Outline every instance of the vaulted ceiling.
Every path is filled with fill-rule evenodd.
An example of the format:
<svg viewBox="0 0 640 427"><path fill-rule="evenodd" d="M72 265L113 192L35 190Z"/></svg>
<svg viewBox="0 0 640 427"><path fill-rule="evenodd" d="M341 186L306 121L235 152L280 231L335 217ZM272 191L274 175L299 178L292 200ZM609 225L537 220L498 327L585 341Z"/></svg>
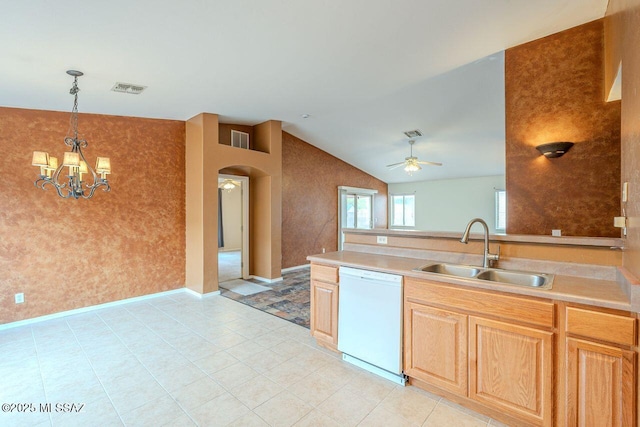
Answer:
<svg viewBox="0 0 640 427"><path fill-rule="evenodd" d="M223 122L254 124L270 119L283 120L283 129L387 182L396 182L500 174L504 171L504 49L605 16L607 0L397 0L325 0L321 1L289 0L169 1L165 0L59 1L4 1L0 22L0 106L68 111L71 107L69 68L85 72L80 81L80 112L185 120L201 112L219 113ZM445 163L443 167L427 167L410 177L400 169L389 171L384 165L403 160L410 152L403 131L420 129L425 135L416 141L413 152L421 159ZM148 86L142 95L115 93L110 90L116 81Z"/></svg>

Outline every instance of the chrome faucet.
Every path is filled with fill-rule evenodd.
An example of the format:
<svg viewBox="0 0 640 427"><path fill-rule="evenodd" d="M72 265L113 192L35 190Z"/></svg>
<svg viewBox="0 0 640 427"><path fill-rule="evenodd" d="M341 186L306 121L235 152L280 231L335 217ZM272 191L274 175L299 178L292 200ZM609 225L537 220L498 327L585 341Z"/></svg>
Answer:
<svg viewBox="0 0 640 427"><path fill-rule="evenodd" d="M484 245L483 264L483 268L489 268L492 261L498 261L500 254L500 246L498 246L498 250L497 254L493 254L489 253L489 231L488 227L486 223L483 219L479 218L473 218L468 224L466 228L460 241L462 243L467 244L469 240L469 236L471 228L474 223L479 223L483 226L484 230Z"/></svg>

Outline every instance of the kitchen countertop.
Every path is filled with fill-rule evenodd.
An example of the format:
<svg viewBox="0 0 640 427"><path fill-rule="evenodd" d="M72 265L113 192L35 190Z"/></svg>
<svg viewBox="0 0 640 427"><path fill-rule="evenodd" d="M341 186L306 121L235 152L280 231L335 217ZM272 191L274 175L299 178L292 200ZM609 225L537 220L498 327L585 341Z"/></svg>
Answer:
<svg viewBox="0 0 640 427"><path fill-rule="evenodd" d="M630 299L625 293L618 282L584 278L562 275L555 275L552 289L544 290L528 287L449 276L433 273L411 271L415 268L432 263L428 260L349 251L339 251L330 253L307 256L307 259L312 262L340 266L346 266L390 273L476 288L530 296L554 300L578 303L600 307L631 311L631 304Z"/></svg>

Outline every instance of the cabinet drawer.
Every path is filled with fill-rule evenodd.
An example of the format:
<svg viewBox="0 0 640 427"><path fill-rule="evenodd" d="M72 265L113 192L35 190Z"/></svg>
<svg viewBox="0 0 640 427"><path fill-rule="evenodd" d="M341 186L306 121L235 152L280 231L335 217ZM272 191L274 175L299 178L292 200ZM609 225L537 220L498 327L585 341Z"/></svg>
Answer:
<svg viewBox="0 0 640 427"><path fill-rule="evenodd" d="M566 331L570 333L586 337L623 345L631 346L635 345L635 319L630 317L578 308L576 307L566 307Z"/></svg>
<svg viewBox="0 0 640 427"><path fill-rule="evenodd" d="M494 292L460 288L436 282L406 277L405 282L405 298L409 301L421 302L426 304L454 308L479 313L485 316L492 316L504 319L550 328L554 327L554 304L550 302L495 293Z"/></svg>
<svg viewBox="0 0 640 427"><path fill-rule="evenodd" d="M333 283L338 283L338 269L337 267L322 265L315 264L311 264L311 277L315 280L323 281Z"/></svg>

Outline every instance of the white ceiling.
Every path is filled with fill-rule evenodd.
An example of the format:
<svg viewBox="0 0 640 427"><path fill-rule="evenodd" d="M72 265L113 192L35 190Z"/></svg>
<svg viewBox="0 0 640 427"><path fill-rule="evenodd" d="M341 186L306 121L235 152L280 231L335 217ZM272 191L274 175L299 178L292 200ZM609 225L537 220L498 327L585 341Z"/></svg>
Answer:
<svg viewBox="0 0 640 427"><path fill-rule="evenodd" d="M254 124L271 119L282 120L287 131L385 181L396 182L501 174L504 169L504 131L503 50L604 16L608 0L238 0L218 1L196 0L26 1L3 2L0 20L0 102L1 106L69 111L73 103L68 91L72 80L64 71L77 68L86 74L80 80L79 112L185 120L201 112L219 113L225 122ZM384 165L403 160L410 152L402 131L418 128L426 135L417 141L413 152L422 160L444 162L443 167L427 167L410 177L400 169L388 171ZM149 86L140 96L110 92L115 81Z"/></svg>

